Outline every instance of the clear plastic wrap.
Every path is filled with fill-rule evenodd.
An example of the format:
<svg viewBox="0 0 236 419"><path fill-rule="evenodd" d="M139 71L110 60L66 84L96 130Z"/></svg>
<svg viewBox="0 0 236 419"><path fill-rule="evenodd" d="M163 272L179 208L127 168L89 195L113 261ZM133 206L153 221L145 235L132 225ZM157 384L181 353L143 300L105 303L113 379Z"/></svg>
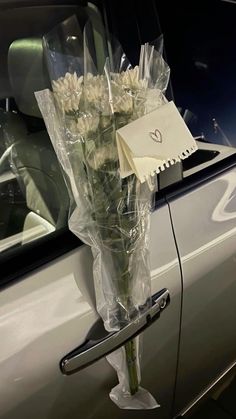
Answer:
<svg viewBox="0 0 236 419"><path fill-rule="evenodd" d="M156 189L156 177L150 177L147 182L141 184L134 174L121 180L116 140L116 130L144 115L165 103L164 93L168 83L169 68L154 45L147 44L141 48L139 67L132 68L118 43L112 58L104 63L104 74L98 74L90 48L91 34L89 23L85 26L83 37L83 46L73 33L75 29L75 16L44 37L44 45L52 81L53 93L47 90L35 94L50 137L59 160L63 168L73 196L73 203L69 221L69 229L91 247L94 259L93 270L97 309L108 331L118 331L129 323L136 320L145 309L151 306L151 288L149 258L150 218L153 196ZM145 409L158 407L157 403L148 392L140 387L140 353L138 347L139 338L128 342L120 349L109 355L108 360L117 371L119 383L111 392L110 397L121 408ZM67 50L67 41L72 38L77 42L70 43ZM64 76L58 69L64 69ZM65 33L65 25L70 35ZM163 41L159 41L159 50Z"/></svg>

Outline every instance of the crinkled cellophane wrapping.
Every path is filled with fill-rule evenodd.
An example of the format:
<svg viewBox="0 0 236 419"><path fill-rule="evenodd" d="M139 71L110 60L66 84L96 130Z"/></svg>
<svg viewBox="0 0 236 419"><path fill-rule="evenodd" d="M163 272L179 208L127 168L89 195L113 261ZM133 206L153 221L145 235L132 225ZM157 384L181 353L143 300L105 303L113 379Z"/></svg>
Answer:
<svg viewBox="0 0 236 419"><path fill-rule="evenodd" d="M168 81L169 69L163 60L160 53L153 47L147 45L141 49L140 65L134 69L128 67L121 72L111 70L107 61L103 75L68 73L52 82L53 92L46 90L36 93L36 97L54 148L65 174L65 178L73 199L69 220L69 229L91 247L94 259L93 270L97 309L104 322L105 328L109 331L118 331L131 322L136 320L151 303L151 287L149 257L150 217L153 195L156 189L156 177L150 177L149 181L141 184L134 174L121 180L116 142L116 130L160 106L165 100L163 94ZM119 383L110 393L111 399L121 408L141 409L158 407L157 403L147 390L141 389L139 338L135 338L107 357L108 361L117 371Z"/></svg>

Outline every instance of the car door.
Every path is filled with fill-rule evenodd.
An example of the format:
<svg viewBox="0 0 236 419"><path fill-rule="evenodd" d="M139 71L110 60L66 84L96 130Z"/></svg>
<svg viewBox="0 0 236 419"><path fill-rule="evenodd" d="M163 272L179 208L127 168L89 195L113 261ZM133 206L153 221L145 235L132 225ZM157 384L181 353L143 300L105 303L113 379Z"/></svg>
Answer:
<svg viewBox="0 0 236 419"><path fill-rule="evenodd" d="M185 178L182 185L182 189L169 195L168 199L177 245L181 261L181 266L183 277L183 295L180 345L175 403L175 410L176 414L189 408L223 375L235 365L236 343L236 331L235 327L236 313L236 282L235 278L236 260L236 197L235 193L236 177L236 159L235 150L223 146L199 143L200 150L196 153L201 154L201 148L218 151L219 155L208 162L185 172Z"/></svg>
<svg viewBox="0 0 236 419"><path fill-rule="evenodd" d="M93 364L70 376L64 376L60 369L60 361L66 354L85 342L87 335L98 318L95 305L92 270L92 258L89 247L80 245L74 249L22 276L16 281L11 281L0 291L0 331L1 335L0 358L0 419L12 419L22 417L39 419L46 418L55 419L84 417L85 418L107 418L113 416L117 418L143 418L144 411L126 411L118 409L109 399L109 391L117 382L116 374L104 357ZM164 288L168 288L170 295L170 303L155 322L143 334L142 375L142 385L149 390L161 405L160 409L145 412L145 417L154 417L167 418L171 416L176 373L181 303L181 279L178 259L167 204L157 207L151 218L151 255L152 293L154 294ZM27 265L27 251L23 262ZM37 243L33 251L37 252Z"/></svg>
<svg viewBox="0 0 236 419"><path fill-rule="evenodd" d="M184 412L206 392L226 370L230 370L235 363L236 343L235 325L236 317L236 308L235 253L236 249L235 222L236 203L235 198L235 117L235 50L232 45L235 41L235 27L231 22L235 21L236 11L235 2L220 1L212 3L211 1L186 3L181 1L170 9L168 1L156 1L165 38L168 61L171 65L173 84L176 104L183 110L192 132L200 138L199 149L191 158L183 162L183 180L168 197L175 236L180 257L183 277L183 294L181 332L178 372L175 402L175 413Z"/></svg>

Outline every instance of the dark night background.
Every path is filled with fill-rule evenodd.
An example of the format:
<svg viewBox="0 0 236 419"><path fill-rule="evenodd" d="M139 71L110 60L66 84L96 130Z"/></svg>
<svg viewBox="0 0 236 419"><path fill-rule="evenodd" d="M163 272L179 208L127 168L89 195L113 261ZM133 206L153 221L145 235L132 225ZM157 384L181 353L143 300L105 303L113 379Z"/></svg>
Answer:
<svg viewBox="0 0 236 419"><path fill-rule="evenodd" d="M146 41L152 41L162 32L164 36L166 57L171 69L171 80L175 101L180 108L191 110L197 117L197 121L193 119L191 128L194 134L204 133L209 141L213 142L226 143L220 132L214 132L212 118L216 119L221 128L232 144L236 146L236 2L219 0L189 1L148 0L144 1L126 0L105 0L109 25L112 32L117 36L133 65L137 63L140 44Z"/></svg>

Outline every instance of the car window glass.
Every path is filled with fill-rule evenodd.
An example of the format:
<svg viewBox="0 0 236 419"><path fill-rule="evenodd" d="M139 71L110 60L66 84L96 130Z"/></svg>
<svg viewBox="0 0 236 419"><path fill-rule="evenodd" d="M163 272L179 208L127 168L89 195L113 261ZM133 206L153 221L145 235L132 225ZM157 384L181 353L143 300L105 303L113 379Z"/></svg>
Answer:
<svg viewBox="0 0 236 419"><path fill-rule="evenodd" d="M63 174L57 159L35 99L34 92L50 86L46 65L43 55L42 36L59 23L71 16L76 14L82 29L90 13L98 28L99 13L96 16L96 8L86 2L72 0L69 5L67 1L35 2L0 2L0 149L0 255L11 249L16 249L57 231L67 226L69 206L69 197Z"/></svg>
<svg viewBox="0 0 236 419"><path fill-rule="evenodd" d="M214 2L206 0L207 1L178 2L172 5L170 14L170 1L155 1L157 7L164 36L168 62L171 68L171 75L175 101L194 136L198 137L200 151L183 163L184 172L199 169L211 165L214 161L233 153L236 142L236 55L235 43L236 29L235 23L236 13L236 2L219 0Z"/></svg>
<svg viewBox="0 0 236 419"><path fill-rule="evenodd" d="M199 150L189 158L163 172L159 177L159 189L162 189L196 173L202 174L204 169L210 167L213 171L216 164L235 154L236 136L235 100L236 72L236 51L234 47L235 32L236 2L218 0L213 2L209 0L185 2L172 2L164 0L153 0L149 2L131 0L124 6L124 2L117 0L105 0L107 14L110 28L120 40L132 63L137 64L140 44L153 40L162 33L164 37L164 55L171 69L171 78L167 95L168 100L174 100L181 114L193 135L196 139Z"/></svg>

